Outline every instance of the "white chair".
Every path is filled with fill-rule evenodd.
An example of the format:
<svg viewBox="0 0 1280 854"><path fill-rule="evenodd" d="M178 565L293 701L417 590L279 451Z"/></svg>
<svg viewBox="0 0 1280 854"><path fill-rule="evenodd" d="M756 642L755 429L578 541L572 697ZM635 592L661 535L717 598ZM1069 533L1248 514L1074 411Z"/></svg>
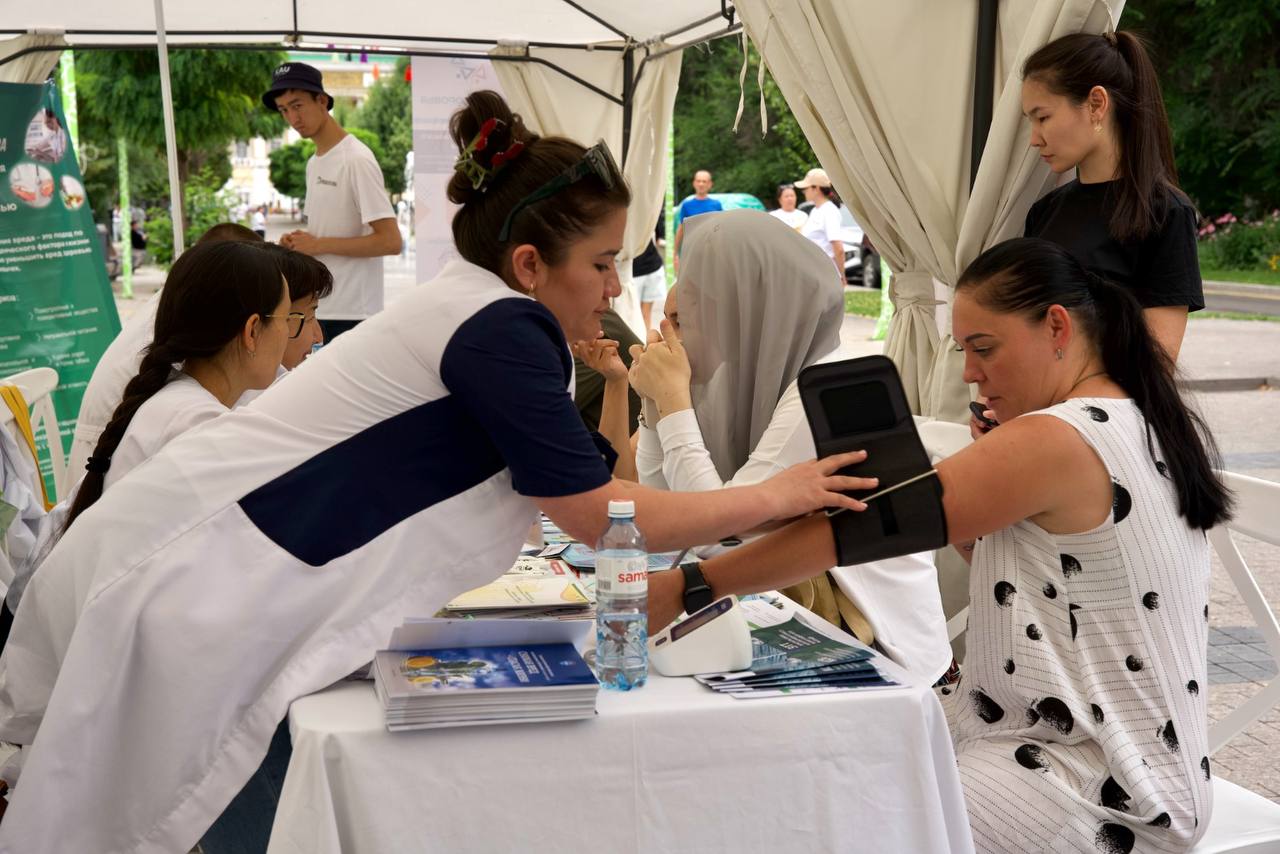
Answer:
<svg viewBox="0 0 1280 854"><path fill-rule="evenodd" d="M13 385L19 389L31 410L31 426L33 434L37 433L43 423L49 451L56 495L60 498L64 496L68 487L65 455L56 413L51 396L59 381L57 370L49 367L32 368L0 380L0 385ZM5 407L0 423L9 424L13 417Z"/></svg>
<svg viewBox="0 0 1280 854"><path fill-rule="evenodd" d="M1232 530L1273 545L1280 545L1280 484L1228 472L1220 472L1223 480L1236 496L1235 517L1226 525L1212 529L1207 536L1239 594L1251 613L1273 659L1280 663L1280 624L1231 537ZM1213 779L1213 809L1206 834L1192 850L1192 854L1261 854L1280 851L1280 805L1215 775ZM1280 702L1280 678L1273 678L1264 688L1209 729L1209 750L1210 756Z"/></svg>

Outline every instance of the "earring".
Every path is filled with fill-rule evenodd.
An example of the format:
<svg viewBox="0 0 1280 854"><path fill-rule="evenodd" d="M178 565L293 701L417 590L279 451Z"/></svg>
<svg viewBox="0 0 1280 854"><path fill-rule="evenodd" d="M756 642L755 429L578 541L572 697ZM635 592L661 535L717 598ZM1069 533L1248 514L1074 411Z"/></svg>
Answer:
<svg viewBox="0 0 1280 854"><path fill-rule="evenodd" d="M1095 124L1093 128L1095 132L1096 133L1100 133L1102 130L1101 124Z"/></svg>
<svg viewBox="0 0 1280 854"><path fill-rule="evenodd" d="M250 349L249 354L251 358L256 358L256 350L251 350Z"/></svg>
<svg viewBox="0 0 1280 854"><path fill-rule="evenodd" d="M1064 357L1063 349L1058 348L1055 352L1056 359L1061 361Z"/></svg>

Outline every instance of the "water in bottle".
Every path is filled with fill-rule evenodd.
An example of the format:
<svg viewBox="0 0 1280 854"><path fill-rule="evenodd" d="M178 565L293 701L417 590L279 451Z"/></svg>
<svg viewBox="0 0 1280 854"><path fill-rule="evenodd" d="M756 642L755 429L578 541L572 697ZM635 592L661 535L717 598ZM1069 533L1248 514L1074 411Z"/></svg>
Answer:
<svg viewBox="0 0 1280 854"><path fill-rule="evenodd" d="M634 501L611 500L608 509L610 524L596 547L597 634L596 668L600 681L606 688L625 691L643 686L647 677L647 556L645 542L634 522Z"/></svg>

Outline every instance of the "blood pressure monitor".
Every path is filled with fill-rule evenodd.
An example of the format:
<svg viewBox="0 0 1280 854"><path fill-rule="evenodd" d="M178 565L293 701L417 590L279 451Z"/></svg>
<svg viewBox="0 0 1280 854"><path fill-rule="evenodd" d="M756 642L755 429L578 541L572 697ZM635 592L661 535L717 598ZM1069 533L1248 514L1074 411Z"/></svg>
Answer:
<svg viewBox="0 0 1280 854"><path fill-rule="evenodd" d="M749 627L735 596L728 596L714 602L686 619L669 627L649 640L649 658L657 672L664 676L683 676L695 674L743 670L752 664L753 650Z"/></svg>

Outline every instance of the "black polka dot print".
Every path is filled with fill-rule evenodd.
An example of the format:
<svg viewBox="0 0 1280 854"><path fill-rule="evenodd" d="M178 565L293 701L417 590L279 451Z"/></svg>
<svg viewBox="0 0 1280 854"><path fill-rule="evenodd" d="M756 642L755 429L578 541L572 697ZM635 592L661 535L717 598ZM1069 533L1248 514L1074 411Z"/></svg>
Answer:
<svg viewBox="0 0 1280 854"><path fill-rule="evenodd" d="M1104 854L1128 854L1133 848L1136 838L1134 833L1130 828L1114 823L1103 823L1100 827L1095 838L1095 846Z"/></svg>
<svg viewBox="0 0 1280 854"><path fill-rule="evenodd" d="M969 695L974 707L975 713L984 721L989 724L995 724L1003 718L1005 713L1003 708L984 692L979 689L971 690Z"/></svg>
<svg viewBox="0 0 1280 854"><path fill-rule="evenodd" d="M1015 750L1014 756L1019 765L1030 770L1049 771L1050 767L1048 761L1044 758L1042 750L1039 746L1032 744L1023 744Z"/></svg>
<svg viewBox="0 0 1280 854"><path fill-rule="evenodd" d="M943 686L940 690L941 694L945 695L949 695L952 693L950 687Z"/></svg>
<svg viewBox="0 0 1280 854"><path fill-rule="evenodd" d="M1209 618L1209 609L1208 604L1205 604L1203 613L1205 621L1207 622Z"/></svg>
<svg viewBox="0 0 1280 854"><path fill-rule="evenodd" d="M1057 596L1057 589L1052 583L1046 582L1042 589L1044 596L1050 599L1055 599Z"/></svg>
<svg viewBox="0 0 1280 854"><path fill-rule="evenodd" d="M1069 578L1081 572L1082 567L1079 561L1073 556L1069 554L1062 554L1060 558L1064 577Z"/></svg>
<svg viewBox="0 0 1280 854"><path fill-rule="evenodd" d="M1130 812L1130 795L1113 777L1109 776L1101 787L1100 796L1100 805L1107 808L1122 812Z"/></svg>
<svg viewBox="0 0 1280 854"><path fill-rule="evenodd" d="M1069 604L1069 618L1072 640L1076 639L1078 631L1078 625L1075 613L1076 610L1079 610L1079 606L1074 604Z"/></svg>
<svg viewBox="0 0 1280 854"><path fill-rule="evenodd" d="M1101 724L1104 722L1104 714L1102 709L1096 704L1091 704L1091 709L1093 717L1096 723Z"/></svg>
<svg viewBox="0 0 1280 854"><path fill-rule="evenodd" d="M1012 675L1015 671L1015 664L1013 658L1007 658L1004 663L1003 668L1006 673Z"/></svg>
<svg viewBox="0 0 1280 854"><path fill-rule="evenodd" d="M1134 655L1130 655L1126 657L1125 662L1126 666L1130 671L1137 672L1143 670L1144 664L1143 659Z"/></svg>
<svg viewBox="0 0 1280 854"><path fill-rule="evenodd" d="M1127 489L1117 482L1113 481L1113 520L1115 524L1119 524L1128 516L1132 508L1132 499Z"/></svg>
<svg viewBox="0 0 1280 854"><path fill-rule="evenodd" d="M1074 718L1068 706L1060 699L1053 697L1045 697L1034 705L1044 722L1051 726L1064 736L1072 732L1074 725Z"/></svg>
<svg viewBox="0 0 1280 854"><path fill-rule="evenodd" d="M1186 686L1187 690L1191 695L1196 696L1199 694L1199 688L1197 680L1191 679Z"/></svg>
<svg viewBox="0 0 1280 854"><path fill-rule="evenodd" d="M1038 641L1042 639L1042 632L1034 623L1027 625L1026 632L1028 638Z"/></svg>
<svg viewBox="0 0 1280 854"><path fill-rule="evenodd" d="M1205 755L1200 762L1200 767L1204 775L1206 781L1210 780L1211 775L1209 758Z"/></svg>
<svg viewBox="0 0 1280 854"><path fill-rule="evenodd" d="M1172 752L1177 752L1180 748L1178 739L1173 722L1170 720L1157 729L1157 735L1161 738L1168 750Z"/></svg>
<svg viewBox="0 0 1280 854"><path fill-rule="evenodd" d="M1163 812L1147 823L1150 826L1168 829L1171 825L1171 818L1167 812Z"/></svg>
<svg viewBox="0 0 1280 854"><path fill-rule="evenodd" d="M1149 610L1155 610L1159 608L1159 594L1153 591L1143 594L1142 603L1145 608Z"/></svg>
<svg viewBox="0 0 1280 854"><path fill-rule="evenodd" d="M1169 477L1167 464L1163 461L1156 461L1155 466L1160 475L1167 478Z"/></svg>
<svg viewBox="0 0 1280 854"><path fill-rule="evenodd" d="M1032 707L1028 707L1025 713L1026 726L1029 727L1035 726L1040 720L1040 715L1033 705Z"/></svg>
<svg viewBox="0 0 1280 854"><path fill-rule="evenodd" d="M1000 607L1011 607L1016 590L1015 586L1007 581L1001 580L994 585L994 594L995 600Z"/></svg>
<svg viewBox="0 0 1280 854"><path fill-rule="evenodd" d="M1109 420L1109 416L1106 411L1098 407L1087 405L1083 409L1090 417L1094 422L1104 423Z"/></svg>

